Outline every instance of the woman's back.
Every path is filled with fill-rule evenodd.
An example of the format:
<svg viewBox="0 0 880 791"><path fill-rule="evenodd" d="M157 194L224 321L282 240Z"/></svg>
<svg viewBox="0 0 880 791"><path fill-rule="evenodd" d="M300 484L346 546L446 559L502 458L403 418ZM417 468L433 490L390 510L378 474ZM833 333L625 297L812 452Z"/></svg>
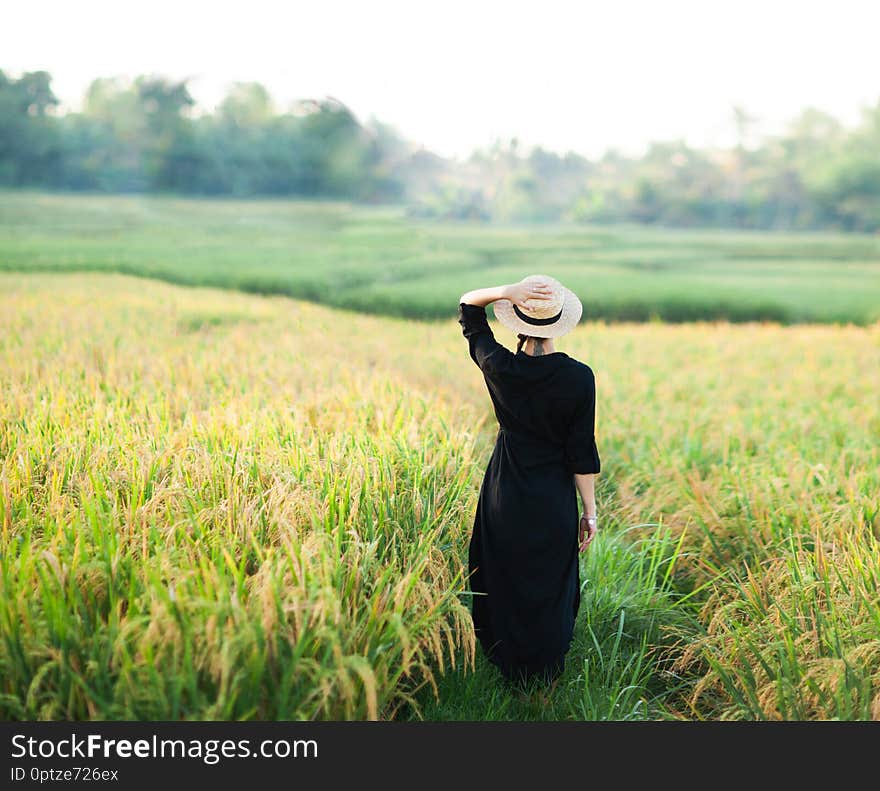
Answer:
<svg viewBox="0 0 880 791"><path fill-rule="evenodd" d="M461 303L459 321L469 344L471 357L482 371L501 431L505 433L512 449L529 450L527 454L517 454L525 467L556 462L564 466L566 472L594 473L600 471L600 461L595 441L595 378L590 366L560 351L532 357L521 350L515 353L497 342L488 324L485 308Z"/></svg>

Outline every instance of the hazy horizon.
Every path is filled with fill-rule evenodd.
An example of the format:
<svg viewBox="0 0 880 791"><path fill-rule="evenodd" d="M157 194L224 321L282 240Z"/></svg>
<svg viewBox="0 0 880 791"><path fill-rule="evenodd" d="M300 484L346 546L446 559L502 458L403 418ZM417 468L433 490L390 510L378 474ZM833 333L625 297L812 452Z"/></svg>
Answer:
<svg viewBox="0 0 880 791"><path fill-rule="evenodd" d="M776 2L702 3L678 0L658 7L642 2L620 2L612 8L592 3L542 2L535 17L528 8L494 1L468 5L457 0L414 14L412 3L380 2L364 6L337 1L297 9L256 0L247 5L247 16L224 15L206 3L152 2L144 18L108 0L88 0L74 5L35 2L10 8L0 40L6 74L43 69L52 73L54 90L66 109L77 109L92 78L157 73L172 79L186 79L200 108L211 112L233 82L257 81L268 87L280 111L297 99L332 96L346 103L363 123L374 117L407 138L445 156L462 157L499 139L517 138L525 149L534 145L560 153L574 151L593 159L611 148L634 156L652 141L682 139L694 146L725 146L735 141L731 107L738 104L757 119L756 134L775 134L808 106L827 112L848 126L858 122L862 108L880 102L880 55L873 41L880 22L880 6L846 0L835 4L832 18L816 3Z"/></svg>

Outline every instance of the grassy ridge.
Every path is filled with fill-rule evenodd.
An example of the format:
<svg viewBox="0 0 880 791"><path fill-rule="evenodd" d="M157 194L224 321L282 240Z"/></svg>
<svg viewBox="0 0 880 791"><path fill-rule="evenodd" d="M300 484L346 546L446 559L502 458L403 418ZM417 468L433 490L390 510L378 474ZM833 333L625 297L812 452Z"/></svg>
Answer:
<svg viewBox="0 0 880 791"><path fill-rule="evenodd" d="M513 282L534 271L552 274L574 290L583 301L586 319L687 321L709 319L871 323L880 317L880 240L876 236L817 233L804 234L677 231L639 227L515 226L417 222L405 219L400 208L359 208L343 203L276 201L207 201L141 197L89 197L0 192L0 270L111 271L159 278L179 284L215 286L265 294L283 294L359 311L412 318L444 319L449 306L463 291L491 283Z"/></svg>
<svg viewBox="0 0 880 791"><path fill-rule="evenodd" d="M804 718L880 716L877 541L880 509L880 327L584 324L559 347L592 365L597 375L597 437L604 461L596 495L605 530L583 563L583 610L564 677L550 706L515 701L474 650L463 593L466 540L495 425L482 378L468 357L452 303L442 324L424 324L341 312L304 302L177 287L113 275L0 275L0 588L0 714L5 717L107 717L114 718L237 717L630 718L647 717Z"/></svg>

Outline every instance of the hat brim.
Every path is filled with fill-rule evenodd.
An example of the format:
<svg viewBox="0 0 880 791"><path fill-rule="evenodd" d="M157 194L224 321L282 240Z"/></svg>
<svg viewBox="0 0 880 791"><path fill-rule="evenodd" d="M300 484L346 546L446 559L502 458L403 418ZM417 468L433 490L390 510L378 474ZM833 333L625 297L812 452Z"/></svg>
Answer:
<svg viewBox="0 0 880 791"><path fill-rule="evenodd" d="M512 301L508 299L500 299L492 302L495 316L500 323L517 334L523 334L535 337L552 338L559 337L571 331L578 324L583 312L582 304L576 294L569 289L562 287L564 295L562 314L556 323L545 325L534 325L520 319L514 311L514 306Z"/></svg>

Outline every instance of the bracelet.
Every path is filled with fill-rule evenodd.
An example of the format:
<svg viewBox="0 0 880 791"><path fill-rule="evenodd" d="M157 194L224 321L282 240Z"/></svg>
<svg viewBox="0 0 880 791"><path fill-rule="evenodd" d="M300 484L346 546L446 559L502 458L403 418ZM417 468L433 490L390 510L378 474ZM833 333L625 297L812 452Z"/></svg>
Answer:
<svg viewBox="0 0 880 791"><path fill-rule="evenodd" d="M597 521L597 516L589 516L585 515L583 518L587 520L589 522L593 522Z"/></svg>

